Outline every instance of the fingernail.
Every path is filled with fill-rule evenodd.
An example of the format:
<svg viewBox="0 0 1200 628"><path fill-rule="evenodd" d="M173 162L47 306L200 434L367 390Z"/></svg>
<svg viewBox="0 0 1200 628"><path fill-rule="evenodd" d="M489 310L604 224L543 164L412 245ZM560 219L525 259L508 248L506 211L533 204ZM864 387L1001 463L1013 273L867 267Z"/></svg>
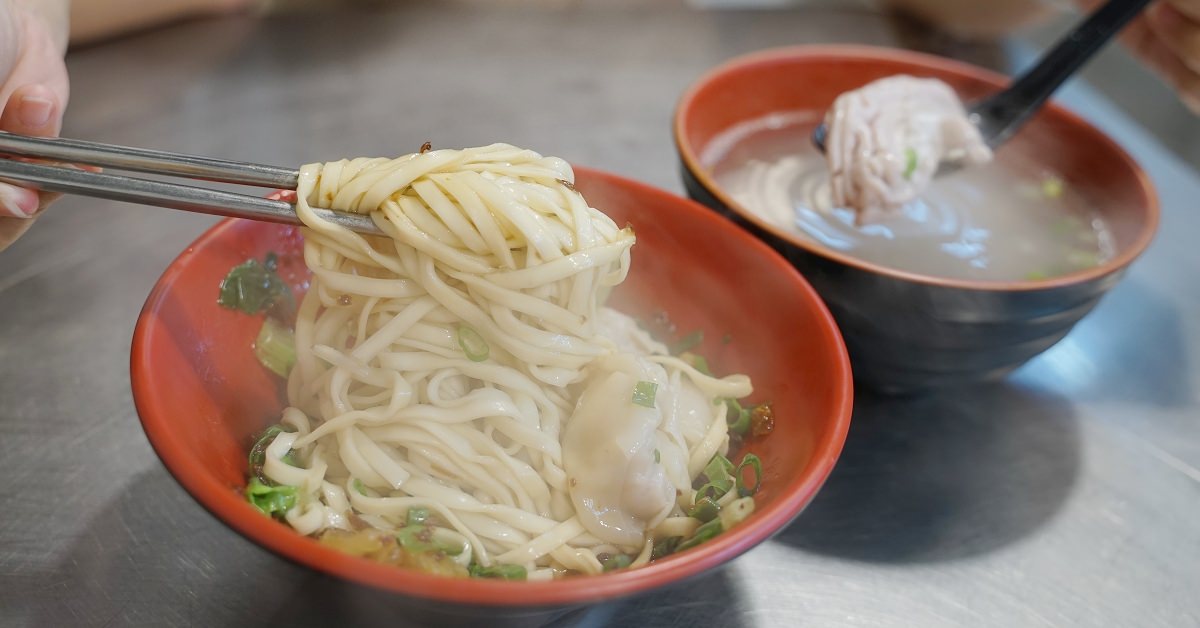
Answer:
<svg viewBox="0 0 1200 628"><path fill-rule="evenodd" d="M12 187L4 184L0 184L0 211L12 217L21 218L27 218L36 212L39 202L36 193L31 191Z"/></svg>
<svg viewBox="0 0 1200 628"><path fill-rule="evenodd" d="M21 103L18 115L19 120L25 125L32 128L39 128L46 125L49 121L54 105L52 101L44 98L32 96L26 96L21 99Z"/></svg>

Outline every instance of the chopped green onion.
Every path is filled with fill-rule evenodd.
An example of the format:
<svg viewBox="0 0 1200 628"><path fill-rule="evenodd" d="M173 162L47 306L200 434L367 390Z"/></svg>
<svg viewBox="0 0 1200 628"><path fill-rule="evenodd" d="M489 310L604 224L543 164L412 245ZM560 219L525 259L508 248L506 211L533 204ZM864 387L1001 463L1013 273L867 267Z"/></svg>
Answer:
<svg viewBox="0 0 1200 628"><path fill-rule="evenodd" d="M642 380L637 382L633 390L632 399L632 403L648 408L654 408L658 384L655 382Z"/></svg>
<svg viewBox="0 0 1200 628"><path fill-rule="evenodd" d="M360 494L365 496L367 495L365 486L360 479L355 478L352 484L354 489Z"/></svg>
<svg viewBox="0 0 1200 628"><path fill-rule="evenodd" d="M459 555L464 551L464 547L455 543L450 543L437 539L438 529L430 525L418 524L411 524L397 531L396 538L400 545L406 550L414 552L440 551L448 555Z"/></svg>
<svg viewBox="0 0 1200 628"><path fill-rule="evenodd" d="M1063 180L1055 176L1048 176L1041 181L1041 194L1048 199L1057 199L1061 197L1065 190L1065 184Z"/></svg>
<svg viewBox="0 0 1200 628"><path fill-rule="evenodd" d="M1076 268L1087 268L1099 265L1100 262L1098 254L1080 250L1072 250L1067 255L1067 263Z"/></svg>
<svg viewBox="0 0 1200 628"><path fill-rule="evenodd" d="M431 514L428 509L419 507L409 508L406 517L406 524L409 526L420 525L424 524Z"/></svg>
<svg viewBox="0 0 1200 628"><path fill-rule="evenodd" d="M721 340L722 344L727 344L731 343L733 339L732 334L726 333L722 338Z"/></svg>
<svg viewBox="0 0 1200 628"><path fill-rule="evenodd" d="M743 407L735 398L727 398L725 402L728 409L727 416L730 431L743 436L751 428L751 410Z"/></svg>
<svg viewBox="0 0 1200 628"><path fill-rule="evenodd" d="M624 554L618 554L614 555L611 555L601 562L604 571L606 572L614 570L627 568L633 563L633 558Z"/></svg>
<svg viewBox="0 0 1200 628"><path fill-rule="evenodd" d="M721 509L719 516L722 526L726 532L749 517L755 511L755 503L753 497L742 497L730 503L725 507Z"/></svg>
<svg viewBox="0 0 1200 628"><path fill-rule="evenodd" d="M747 453L739 464L734 472L739 496L746 497L755 494L761 486L763 471L761 461L756 455ZM754 482L752 486L748 486L744 481L744 471L748 466L754 473Z"/></svg>
<svg viewBox="0 0 1200 628"><path fill-rule="evenodd" d="M681 542L683 537L675 536L662 539L654 543L652 547L651 560L657 560L675 552L680 542Z"/></svg>
<svg viewBox="0 0 1200 628"><path fill-rule="evenodd" d="M705 467L703 474L707 479L707 483L702 486L697 493L697 501L706 497L715 500L719 499L735 486L733 472L735 468L731 462L723 456L716 454Z"/></svg>
<svg viewBox="0 0 1200 628"><path fill-rule="evenodd" d="M656 448L653 452L654 456L655 463L661 463L661 455L660 450Z"/></svg>
<svg viewBox="0 0 1200 628"><path fill-rule="evenodd" d="M916 150L910 147L905 149L905 157L906 163L903 175L904 179L911 179L912 175L914 174L918 164L918 154Z"/></svg>
<svg viewBox="0 0 1200 628"><path fill-rule="evenodd" d="M1074 216L1069 215L1060 218L1053 223L1051 227L1053 232L1058 235L1066 236L1084 229L1084 224L1080 219Z"/></svg>
<svg viewBox="0 0 1200 628"><path fill-rule="evenodd" d="M271 486L264 483L256 477L252 477L246 486L245 494L249 502L262 513L269 516L280 518L296 505L296 487L283 485Z"/></svg>
<svg viewBox="0 0 1200 628"><path fill-rule="evenodd" d="M255 314L277 305L289 305L293 303L290 287L276 274L277 262L275 256L272 252L266 256L265 262L261 263L257 260L251 259L233 268L221 282L218 297L218 304L227 308L240 310L248 314Z"/></svg>
<svg viewBox="0 0 1200 628"><path fill-rule="evenodd" d="M253 475L265 481L267 480L262 474L262 468L265 462L266 450L278 434L287 431L283 426L277 424L266 428L256 439L249 452L248 458L249 466ZM287 457L293 455L290 450L284 458L284 462L295 467L294 455L290 461Z"/></svg>
<svg viewBox="0 0 1200 628"><path fill-rule="evenodd" d="M704 336L703 330L698 329L686 335L670 347L670 353L674 355L678 355L691 349L699 345L703 342Z"/></svg>
<svg viewBox="0 0 1200 628"><path fill-rule="evenodd" d="M706 522L710 521L718 516L721 510L718 504L711 498L705 497L698 500L687 512L687 516Z"/></svg>
<svg viewBox="0 0 1200 628"><path fill-rule="evenodd" d="M690 365L698 371L711 377L713 374L706 359L702 356L691 352L683 352L678 357Z"/></svg>
<svg viewBox="0 0 1200 628"><path fill-rule="evenodd" d="M724 456L720 454L715 454L705 468L704 473L710 475L710 480L713 473L726 476L731 475L735 468L732 462Z"/></svg>
<svg viewBox="0 0 1200 628"><path fill-rule="evenodd" d="M718 518L703 524L697 528L693 535L680 543L677 548L677 551L683 551L699 545L719 535L723 530L720 518Z"/></svg>
<svg viewBox="0 0 1200 628"><path fill-rule="evenodd" d="M528 576L526 570L522 565L498 564L488 567L481 566L474 563L469 566L468 571L470 576L478 578L494 578L510 580L525 580Z"/></svg>
<svg viewBox="0 0 1200 628"><path fill-rule="evenodd" d="M1025 280L1035 281L1046 280L1049 276L1048 274L1042 271L1034 270L1036 271L1031 271L1025 275Z"/></svg>
<svg viewBox="0 0 1200 628"><path fill-rule="evenodd" d="M263 366L282 377L287 377L296 360L296 353L292 331L270 316L264 320L254 344L255 355Z"/></svg>
<svg viewBox="0 0 1200 628"><path fill-rule="evenodd" d="M457 340L465 355L472 361L477 362L481 362L487 359L490 353L490 348L487 342L477 331L470 327L465 325L460 325L457 329Z"/></svg>
<svg viewBox="0 0 1200 628"><path fill-rule="evenodd" d="M415 552L430 551L438 550L438 546L433 539L434 527L420 524L408 525L396 532L396 538L400 545L407 550Z"/></svg>

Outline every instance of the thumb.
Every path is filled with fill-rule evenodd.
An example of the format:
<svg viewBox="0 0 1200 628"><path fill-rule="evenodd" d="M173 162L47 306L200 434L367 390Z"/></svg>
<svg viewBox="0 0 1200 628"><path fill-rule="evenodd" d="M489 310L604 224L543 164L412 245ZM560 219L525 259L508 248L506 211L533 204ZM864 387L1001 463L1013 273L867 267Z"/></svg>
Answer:
<svg viewBox="0 0 1200 628"><path fill-rule="evenodd" d="M56 136L62 127L63 107L57 94L47 86L35 83L25 85L14 90L0 115L0 130L31 136ZM32 190L0 183L0 217L27 218L36 213L43 204L39 194Z"/></svg>
<svg viewBox="0 0 1200 628"><path fill-rule="evenodd" d="M13 91L0 116L0 130L31 136L57 136L61 129L63 114L63 106L57 94L47 86L35 83L22 86Z"/></svg>

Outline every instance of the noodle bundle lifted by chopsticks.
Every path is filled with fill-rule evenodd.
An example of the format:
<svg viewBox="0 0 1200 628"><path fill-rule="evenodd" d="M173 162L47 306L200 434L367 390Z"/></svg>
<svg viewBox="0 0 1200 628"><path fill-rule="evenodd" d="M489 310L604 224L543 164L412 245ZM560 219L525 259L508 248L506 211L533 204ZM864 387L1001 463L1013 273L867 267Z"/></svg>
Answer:
<svg viewBox="0 0 1200 628"><path fill-rule="evenodd" d="M727 451L729 441L726 403L752 393L747 376L717 378L673 355L623 314L602 306L608 291L626 278L635 235L589 205L573 186L574 173L566 162L505 144L478 148L421 152L394 159L358 159L304 166L301 171L296 210L306 225L304 255L313 277L295 323L296 362L288 378L289 407L265 449L261 475L274 484L297 489L284 519L300 533L345 541L363 529L413 535L412 546L437 548L439 556L465 569L521 566L530 579L603 572L612 556L627 557L621 566L648 563L656 539L691 536L705 519L688 515L699 501L693 482ZM390 238L364 237L316 217L313 206L369 214ZM723 508L750 498L728 488L703 494ZM737 505L742 519L753 507L752 501Z"/></svg>

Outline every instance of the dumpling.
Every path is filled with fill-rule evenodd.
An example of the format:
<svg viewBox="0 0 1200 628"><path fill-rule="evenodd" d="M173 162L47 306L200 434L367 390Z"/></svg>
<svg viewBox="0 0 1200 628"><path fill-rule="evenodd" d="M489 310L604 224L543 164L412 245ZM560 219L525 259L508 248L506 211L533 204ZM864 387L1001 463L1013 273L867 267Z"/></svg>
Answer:
<svg viewBox="0 0 1200 628"><path fill-rule="evenodd" d="M633 402L634 390L639 381L655 381L662 389L666 383L666 373L656 365L637 359L617 360L604 366L622 366L626 368L598 370L581 395L575 410L565 427L563 438L563 463L568 479L570 497L581 522L590 533L606 542L622 546L638 546L643 542L647 525L665 515L674 504L676 490L661 462L660 447L670 446L657 432L662 416L659 407L644 407Z"/></svg>

